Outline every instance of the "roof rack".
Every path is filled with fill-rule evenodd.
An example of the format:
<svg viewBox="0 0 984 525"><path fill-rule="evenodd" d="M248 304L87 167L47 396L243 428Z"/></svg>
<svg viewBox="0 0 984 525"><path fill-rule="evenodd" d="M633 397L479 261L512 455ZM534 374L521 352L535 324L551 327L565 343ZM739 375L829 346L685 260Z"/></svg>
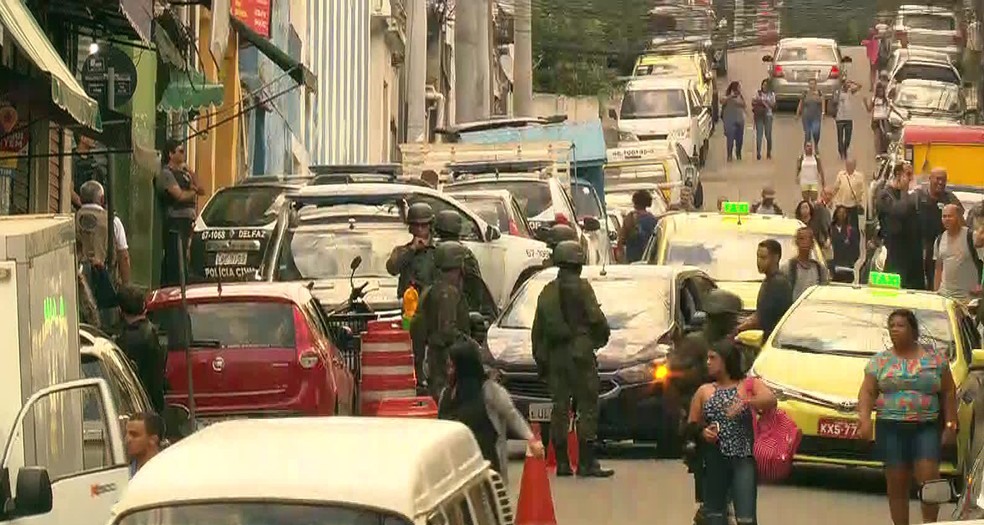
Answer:
<svg viewBox="0 0 984 525"><path fill-rule="evenodd" d="M471 174L528 173L546 169L552 167L554 162L550 160L491 160L487 161L475 161L452 163L448 164L448 169L454 177Z"/></svg>
<svg viewBox="0 0 984 525"><path fill-rule="evenodd" d="M309 167L310 171L316 174L311 184L320 185L366 183L381 183L396 182L402 170L400 164L382 164L376 165L366 164L358 165L319 165Z"/></svg>

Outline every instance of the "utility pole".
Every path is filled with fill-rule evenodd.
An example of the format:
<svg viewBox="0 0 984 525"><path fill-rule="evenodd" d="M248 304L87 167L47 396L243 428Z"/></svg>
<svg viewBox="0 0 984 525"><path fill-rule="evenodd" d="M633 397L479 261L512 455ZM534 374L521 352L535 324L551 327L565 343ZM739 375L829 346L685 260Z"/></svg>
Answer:
<svg viewBox="0 0 984 525"><path fill-rule="evenodd" d="M516 0L515 8L514 33L515 56L513 65L514 87L514 99L515 115L521 117L533 117L532 43L531 0Z"/></svg>
<svg viewBox="0 0 984 525"><path fill-rule="evenodd" d="M491 111L491 88L490 8L489 0L467 0L455 3L455 74L456 122L461 123L488 119Z"/></svg>
<svg viewBox="0 0 984 525"><path fill-rule="evenodd" d="M427 142L426 107L427 33L427 0L408 0L409 13L408 24L409 37L407 85L407 141L413 143Z"/></svg>

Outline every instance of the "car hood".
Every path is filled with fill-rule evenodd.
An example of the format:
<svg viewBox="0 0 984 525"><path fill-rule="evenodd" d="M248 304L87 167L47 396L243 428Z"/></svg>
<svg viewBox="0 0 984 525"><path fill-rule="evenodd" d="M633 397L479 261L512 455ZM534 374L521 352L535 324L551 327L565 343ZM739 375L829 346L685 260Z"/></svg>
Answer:
<svg viewBox="0 0 984 525"><path fill-rule="evenodd" d="M762 282L752 282L738 281L734 282L726 281L717 281L720 288L737 295L741 298L744 311L755 311L757 304L757 296Z"/></svg>
<svg viewBox="0 0 984 525"><path fill-rule="evenodd" d="M807 394L834 402L856 401L864 375L864 370L870 356L863 354L856 356L846 356L826 354L818 354L780 349L769 346L758 356L753 366L753 373L777 388Z"/></svg>
<svg viewBox="0 0 984 525"><path fill-rule="evenodd" d="M690 126L690 119L687 117L675 117L671 118L643 118L619 119L618 126L619 131L624 132L647 135L656 134L669 134L670 131L681 129L689 130Z"/></svg>
<svg viewBox="0 0 984 525"><path fill-rule="evenodd" d="M370 290L364 299L367 304L377 310L399 309L403 306L397 296L398 279L394 277L372 277L364 278L356 277L354 281L357 287L367 282L366 290ZM351 285L347 278L326 279L314 280L311 293L327 312L346 306L351 290Z"/></svg>
<svg viewBox="0 0 984 525"><path fill-rule="evenodd" d="M617 370L636 363L653 359L665 354L665 350L657 342L664 332L648 330L613 330L608 345L596 352L599 370L608 371ZM497 365L507 369L527 369L535 366L532 354L532 347L529 329L511 329L495 326L490 329L488 336L488 345Z"/></svg>

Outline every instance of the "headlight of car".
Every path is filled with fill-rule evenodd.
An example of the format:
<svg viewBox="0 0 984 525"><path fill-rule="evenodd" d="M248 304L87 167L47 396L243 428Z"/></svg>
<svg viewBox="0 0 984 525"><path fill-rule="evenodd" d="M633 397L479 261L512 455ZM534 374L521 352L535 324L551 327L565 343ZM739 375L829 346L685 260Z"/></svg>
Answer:
<svg viewBox="0 0 984 525"><path fill-rule="evenodd" d="M678 130L673 130L669 132L668 137L671 140L682 140L687 138L689 134L689 129L676 129Z"/></svg>
<svg viewBox="0 0 984 525"><path fill-rule="evenodd" d="M631 132L619 131L619 141L630 142L638 142L639 140L637 135Z"/></svg>
<svg viewBox="0 0 984 525"><path fill-rule="evenodd" d="M669 370L665 358L660 358L654 360L636 364L622 369L616 373L616 377L621 381L628 384L635 384L657 382L663 382L669 375Z"/></svg>

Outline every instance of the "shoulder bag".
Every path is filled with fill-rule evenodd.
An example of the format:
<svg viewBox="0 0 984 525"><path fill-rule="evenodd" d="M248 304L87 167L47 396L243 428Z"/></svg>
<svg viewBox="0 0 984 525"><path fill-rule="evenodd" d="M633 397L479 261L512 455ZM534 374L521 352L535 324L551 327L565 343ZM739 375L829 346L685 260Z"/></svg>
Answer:
<svg viewBox="0 0 984 525"><path fill-rule="evenodd" d="M754 436L753 453L755 460L758 480L762 483L776 483L787 479L791 473L793 460L802 438L802 433L795 423L785 412L778 408L774 408L757 414L753 414L753 424ZM752 393L754 378L748 378L745 382L745 388L748 393Z"/></svg>

